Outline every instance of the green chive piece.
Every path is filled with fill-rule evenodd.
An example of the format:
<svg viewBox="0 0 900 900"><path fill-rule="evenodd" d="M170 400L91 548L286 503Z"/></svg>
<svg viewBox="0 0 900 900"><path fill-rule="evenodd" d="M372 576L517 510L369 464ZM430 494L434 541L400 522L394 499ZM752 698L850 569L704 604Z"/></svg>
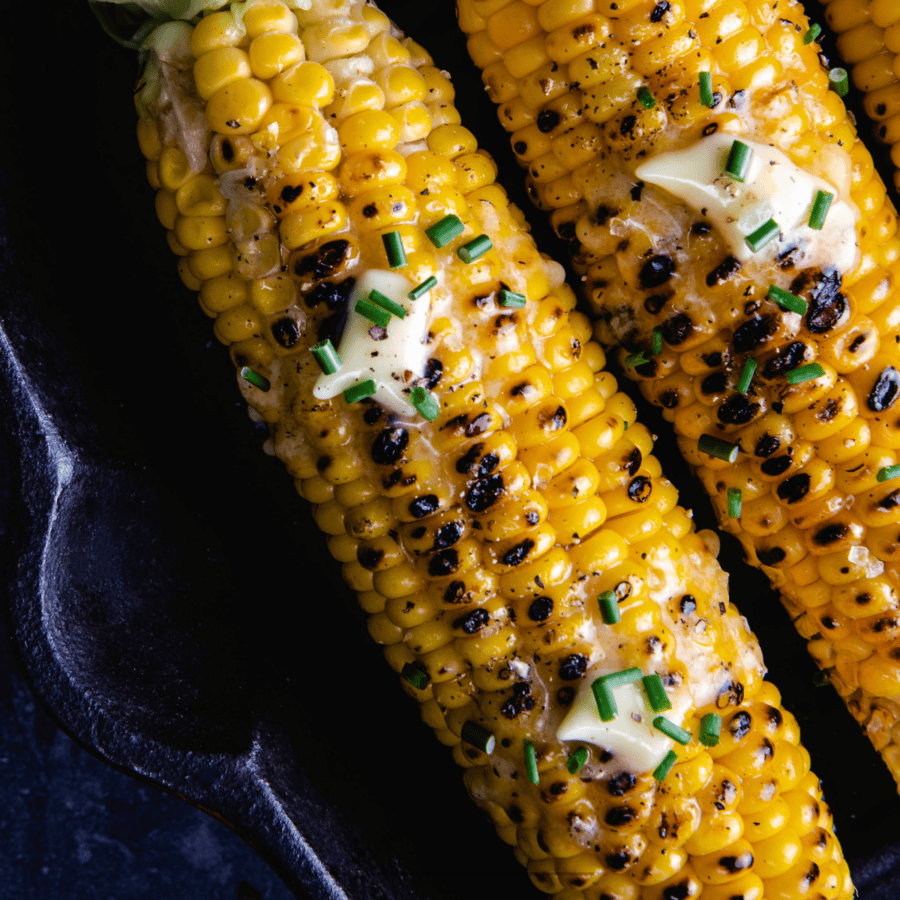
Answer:
<svg viewBox="0 0 900 900"><path fill-rule="evenodd" d="M607 685L614 688L638 681L642 678L642 672L637 666L627 669L601 676Z"/></svg>
<svg viewBox="0 0 900 900"><path fill-rule="evenodd" d="M536 752L533 744L529 739L524 739L523 742L525 758L526 773L529 781L534 784L539 784L539 775L537 767Z"/></svg>
<svg viewBox="0 0 900 900"><path fill-rule="evenodd" d="M270 381L262 375L253 370L248 367L244 367L240 369L240 376L249 383L256 387L263 392L268 392L271 387Z"/></svg>
<svg viewBox="0 0 900 900"><path fill-rule="evenodd" d="M662 330L661 326L655 326L651 334L651 353L654 355L658 355L662 350Z"/></svg>
<svg viewBox="0 0 900 900"><path fill-rule="evenodd" d="M649 89L643 86L637 90L637 97L644 108L651 109L655 107L656 103L655 99Z"/></svg>
<svg viewBox="0 0 900 900"><path fill-rule="evenodd" d="M432 276L414 288L408 293L409 299L414 300L418 299L433 288L438 284L436 277Z"/></svg>
<svg viewBox="0 0 900 900"><path fill-rule="evenodd" d="M846 97L849 92L849 77L847 71L839 66L829 71L829 85L841 98Z"/></svg>
<svg viewBox="0 0 900 900"><path fill-rule="evenodd" d="M606 624L616 624L621 620L621 616L617 600L613 591L607 591L599 595L598 601L603 622Z"/></svg>
<svg viewBox="0 0 900 900"><path fill-rule="evenodd" d="M770 218L767 222L745 237L746 242L753 252L757 252L768 244L777 237L780 232L780 227L776 221Z"/></svg>
<svg viewBox="0 0 900 900"><path fill-rule="evenodd" d="M432 394L425 388L420 386L416 386L412 388L410 397L413 405L425 419L431 421L437 418L440 412L439 404Z"/></svg>
<svg viewBox="0 0 900 900"><path fill-rule="evenodd" d="M390 268L396 268L404 266L407 262L402 240L400 233L396 231L392 231L382 235L382 238Z"/></svg>
<svg viewBox="0 0 900 900"><path fill-rule="evenodd" d="M385 328L389 323L391 319L391 314L387 310L375 305L364 299L360 298L356 303L354 308L356 312L378 325Z"/></svg>
<svg viewBox="0 0 900 900"><path fill-rule="evenodd" d="M819 363L811 363L792 370L786 373L787 382L792 385L796 385L819 378L825 375L825 371Z"/></svg>
<svg viewBox="0 0 900 900"><path fill-rule="evenodd" d="M818 38L822 31L821 26L817 23L811 24L809 29L804 36L803 43L808 45Z"/></svg>
<svg viewBox="0 0 900 900"><path fill-rule="evenodd" d="M711 108L715 106L715 99L712 87L712 82L711 73L707 71L701 71L699 74L700 90L700 96L701 104L706 107Z"/></svg>
<svg viewBox="0 0 900 900"><path fill-rule="evenodd" d="M596 703L601 720L605 722L612 721L616 717L618 710L612 691L601 676L594 680L591 685L591 689Z"/></svg>
<svg viewBox="0 0 900 900"><path fill-rule="evenodd" d="M627 367L636 367L645 364L650 361L649 352L645 350L639 352L633 353L625 357L624 364Z"/></svg>
<svg viewBox="0 0 900 900"><path fill-rule="evenodd" d="M353 403L372 395L376 392L376 385L373 379L369 379L358 383L346 389L343 393L344 398L347 403Z"/></svg>
<svg viewBox="0 0 900 900"><path fill-rule="evenodd" d="M342 367L342 363L334 347L329 339L325 339L312 346L311 351L317 362L325 374L332 374L338 371Z"/></svg>
<svg viewBox="0 0 900 900"><path fill-rule="evenodd" d="M445 246L458 236L463 233L465 227L461 220L456 215L448 215L424 231L429 239L436 247L440 248Z"/></svg>
<svg viewBox="0 0 900 900"><path fill-rule="evenodd" d="M900 477L900 465L896 465L892 466L884 467L877 472L876 479L879 482L885 482Z"/></svg>
<svg viewBox="0 0 900 900"><path fill-rule="evenodd" d="M523 294L517 293L507 289L501 289L498 295L498 302L501 307L510 308L521 308L526 305L527 299Z"/></svg>
<svg viewBox="0 0 900 900"><path fill-rule="evenodd" d="M827 215L834 198L833 194L825 191L819 190L815 197L808 222L809 227L820 231L824 226Z"/></svg>
<svg viewBox="0 0 900 900"><path fill-rule="evenodd" d="M587 748L582 746L578 748L568 757L566 765L568 770L571 774L576 774L583 766L587 760L588 756L588 752Z"/></svg>
<svg viewBox="0 0 900 900"><path fill-rule="evenodd" d="M742 493L740 489L731 487L727 489L727 513L729 518L734 519L740 519L742 510Z"/></svg>
<svg viewBox="0 0 900 900"><path fill-rule="evenodd" d="M659 674L651 674L642 678L643 687L651 710L658 713L671 709L672 705L667 695L661 678Z"/></svg>
<svg viewBox="0 0 900 900"><path fill-rule="evenodd" d="M426 671L419 665L415 663L405 663L401 671L401 676L405 681L418 690L424 690L427 686L430 680Z"/></svg>
<svg viewBox="0 0 900 900"><path fill-rule="evenodd" d="M726 162L725 171L730 177L739 182L743 183L747 174L753 154L752 148L740 141L736 140L732 143Z"/></svg>
<svg viewBox="0 0 900 900"><path fill-rule="evenodd" d="M698 441L698 447L699 451L727 462L731 463L735 462L739 453L739 446L720 439L708 434L703 434Z"/></svg>
<svg viewBox="0 0 900 900"><path fill-rule="evenodd" d="M670 750L659 765L653 772L653 777L662 783L671 770L678 758L677 754L674 750Z"/></svg>
<svg viewBox="0 0 900 900"><path fill-rule="evenodd" d="M491 240L486 234L482 234L460 247L457 252L459 258L468 264L473 262L492 248L492 244Z"/></svg>
<svg viewBox="0 0 900 900"><path fill-rule="evenodd" d="M710 713L703 716L701 723L699 735L699 741L705 746L711 747L715 746L719 743L722 719L720 715L716 713Z"/></svg>
<svg viewBox="0 0 900 900"><path fill-rule="evenodd" d="M495 748L496 740L495 735L478 723L472 720L467 720L461 728L460 737L465 742L490 755Z"/></svg>
<svg viewBox="0 0 900 900"><path fill-rule="evenodd" d="M378 291L373 289L369 294L367 299L372 303L386 310L400 319L404 319L407 313L406 309Z"/></svg>
<svg viewBox="0 0 900 900"><path fill-rule="evenodd" d="M755 359L749 357L745 362L740 378L736 387L737 393L746 394L758 365Z"/></svg>
<svg viewBox="0 0 900 900"><path fill-rule="evenodd" d="M653 721L653 725L656 729L672 739L682 744L688 744L691 739L690 733L679 727L662 715L658 715Z"/></svg>
<svg viewBox="0 0 900 900"><path fill-rule="evenodd" d="M784 309L797 313L800 315L805 315L808 307L806 302L802 299L793 294L774 285L769 285L768 298L772 300Z"/></svg>

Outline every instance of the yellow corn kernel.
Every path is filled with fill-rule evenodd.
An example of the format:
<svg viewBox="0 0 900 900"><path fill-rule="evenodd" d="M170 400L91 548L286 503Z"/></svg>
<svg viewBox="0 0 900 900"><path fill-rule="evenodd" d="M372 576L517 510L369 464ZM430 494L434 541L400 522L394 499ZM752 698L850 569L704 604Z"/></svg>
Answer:
<svg viewBox="0 0 900 900"><path fill-rule="evenodd" d="M235 81L252 77L253 73L248 55L237 47L227 46L207 52L194 63L194 79L198 92L203 100L209 100L216 92Z"/></svg>
<svg viewBox="0 0 900 900"><path fill-rule="evenodd" d="M272 96L267 85L256 78L242 78L223 87L212 96L206 106L206 117L211 129L219 134L228 135L248 134L256 131L272 102Z"/></svg>
<svg viewBox="0 0 900 900"><path fill-rule="evenodd" d="M269 32L256 37L251 43L249 49L249 60L252 73L255 77L267 81L295 65L304 61L305 53L303 44L295 34L280 32Z"/></svg>
<svg viewBox="0 0 900 900"><path fill-rule="evenodd" d="M191 178L180 187L175 195L175 202L178 212L183 216L222 216L226 210L227 202L219 190L215 179L208 175L196 175Z"/></svg>
<svg viewBox="0 0 900 900"><path fill-rule="evenodd" d="M194 28L191 34L191 51L193 56L198 59L211 51L222 48L237 46L244 39L244 30L236 24L234 16L229 11L213 12L202 18Z"/></svg>
<svg viewBox="0 0 900 900"><path fill-rule="evenodd" d="M244 13L242 21L248 37L252 40L268 32L297 32L297 19L287 5L278 0L255 0Z"/></svg>
<svg viewBox="0 0 900 900"><path fill-rule="evenodd" d="M200 292L199 299L202 306L214 315L244 304L249 296L246 282L231 272L209 278L203 282Z"/></svg>
<svg viewBox="0 0 900 900"><path fill-rule="evenodd" d="M282 220L280 227L281 242L289 249L293 250L319 238L344 230L348 222L348 215L346 207L341 202L334 200L312 208L293 212Z"/></svg>
<svg viewBox="0 0 900 900"><path fill-rule="evenodd" d="M324 66L313 62L301 62L275 76L270 84L273 97L276 101L296 104L320 109L333 101L335 88L332 76Z"/></svg>

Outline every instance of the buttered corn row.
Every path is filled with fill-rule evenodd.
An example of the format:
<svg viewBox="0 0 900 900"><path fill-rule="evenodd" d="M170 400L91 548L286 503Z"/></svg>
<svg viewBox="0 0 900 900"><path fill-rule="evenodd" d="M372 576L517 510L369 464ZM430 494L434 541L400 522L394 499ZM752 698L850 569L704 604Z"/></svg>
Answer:
<svg viewBox="0 0 900 900"><path fill-rule="evenodd" d="M894 210L819 57L803 8L789 0L685 0L657 3L646 0L551 0L533 5L514 0L459 0L460 24L527 177L531 195L570 246L596 319L596 334L604 345L623 344L624 371L673 424L682 450L709 492L723 529L738 535L749 559L777 586L811 652L900 781L900 489L898 483L900 368L900 251ZM835 0L829 7L829 21L854 14L868 5ZM897 4L874 1L870 14L887 18ZM823 201L831 210L813 222Z"/></svg>
<svg viewBox="0 0 900 900"><path fill-rule="evenodd" d="M676 897L850 898L853 888L796 723L764 675L756 641L726 596L724 575L652 455L652 437L618 388L557 266L542 259L495 178L495 164L458 120L450 82L418 44L402 38L373 6L327 0L293 11L277 0L213 11L192 25L172 25L138 104L149 111L137 129L160 214L183 277L243 374L238 383L255 416L271 425L271 449L287 466L368 618L368 629L436 734L465 770L466 787L541 890L567 900L669 900ZM374 376L332 389L363 348ZM577 737L560 738L561 724L578 708L593 723ZM421 372L395 367L382 382L377 371L383 358L412 360L422 350ZM640 725L650 735L628 752L628 736ZM604 694L608 719L601 720L591 685ZM637 712L652 704L654 729ZM403 328L419 338L402 347Z"/></svg>

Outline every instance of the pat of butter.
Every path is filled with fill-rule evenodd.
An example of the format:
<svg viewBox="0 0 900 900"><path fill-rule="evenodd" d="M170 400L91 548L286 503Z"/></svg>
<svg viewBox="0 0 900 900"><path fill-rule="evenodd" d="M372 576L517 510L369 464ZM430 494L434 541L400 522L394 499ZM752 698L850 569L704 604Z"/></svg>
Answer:
<svg viewBox="0 0 900 900"><path fill-rule="evenodd" d="M557 738L564 741L575 741L592 744L612 754L614 760L624 768L636 774L652 771L659 765L673 745L673 741L653 726L653 721L658 714L650 708L640 681L623 685L614 689L614 696L618 711L616 717L607 723L601 719L591 687L592 682L601 675L608 674L612 670L595 667L586 674L570 710L558 729ZM687 710L687 702L684 697L669 695L674 708L661 713L670 721L679 726L683 724Z"/></svg>
<svg viewBox="0 0 900 900"><path fill-rule="evenodd" d="M781 228L782 238L758 252L764 253L796 246L803 256L794 261L799 265L817 265L847 272L857 263L856 218L850 206L841 199L833 185L804 171L777 148L740 138L754 152L743 183L725 174L725 164L735 137L717 133L684 150L660 154L640 166L635 173L640 180L663 188L710 219L723 235L733 255L743 263L754 256L745 237L773 218ZM834 197L823 230L812 229L807 225L816 194L821 189Z"/></svg>
<svg viewBox="0 0 900 900"><path fill-rule="evenodd" d="M429 301L426 295L413 302L407 296L413 286L410 281L398 273L381 270L368 270L358 279L351 294L348 320L337 351L342 363L337 372L320 376L313 390L314 396L320 399L331 399L357 383L372 379L376 385L375 400L397 414L415 414L413 407L405 398L403 390L413 378L424 376L428 353L426 343L427 338ZM376 290L405 309L407 313L403 319L392 315L387 325L382 328L355 311L356 302L369 296L372 290Z"/></svg>

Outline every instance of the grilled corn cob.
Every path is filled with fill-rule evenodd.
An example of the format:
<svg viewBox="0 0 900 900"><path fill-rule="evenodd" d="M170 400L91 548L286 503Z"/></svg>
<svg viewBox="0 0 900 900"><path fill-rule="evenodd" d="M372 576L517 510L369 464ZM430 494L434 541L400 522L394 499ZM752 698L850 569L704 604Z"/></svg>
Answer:
<svg viewBox="0 0 900 900"><path fill-rule="evenodd" d="M527 167L530 193L571 247L603 344L644 351L626 358L625 372L674 425L682 451L709 492L722 527L739 537L749 559L777 586L809 648L900 782L900 569L900 491L892 478L898 474L900 372L898 284L900 257L895 211L819 58L808 20L796 2L591 0L530 5L517 0L459 0L460 23L520 162ZM822 228L807 224L817 190L833 203ZM734 152L757 168L743 173Z"/></svg>
<svg viewBox="0 0 900 900"><path fill-rule="evenodd" d="M838 34L837 48L845 62L851 66L851 76L856 87L865 94L864 105L868 116L877 123L874 133L878 139L891 147L891 157L895 167L894 182L900 191L900 6L893 0L868 0L862 3L848 3L844 0L823 0L827 24Z"/></svg>
<svg viewBox="0 0 900 900"><path fill-rule="evenodd" d="M495 164L458 120L451 83L419 45L401 37L381 12L359 2L323 0L292 10L278 0L258 0L164 27L149 41L157 51L139 95L139 141L178 268L241 372L238 383L254 415L271 425L270 450L285 463L368 618L369 631L438 736L465 770L465 785L541 890L565 898L761 897L849 898L853 888L795 721L766 681L755 639L727 599L724 575L652 455L652 438L618 388L558 266L543 259L495 179Z"/></svg>

